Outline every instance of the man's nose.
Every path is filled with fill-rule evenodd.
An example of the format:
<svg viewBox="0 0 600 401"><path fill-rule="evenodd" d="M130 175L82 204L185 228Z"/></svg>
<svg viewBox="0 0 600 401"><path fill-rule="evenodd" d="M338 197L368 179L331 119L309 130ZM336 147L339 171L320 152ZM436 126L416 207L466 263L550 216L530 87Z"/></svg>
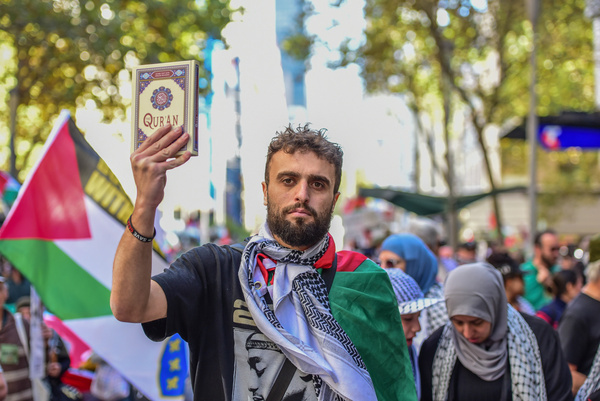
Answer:
<svg viewBox="0 0 600 401"><path fill-rule="evenodd" d="M309 187L307 182L305 181L300 181L296 189L295 200L300 203L302 204L306 203L309 199Z"/></svg>

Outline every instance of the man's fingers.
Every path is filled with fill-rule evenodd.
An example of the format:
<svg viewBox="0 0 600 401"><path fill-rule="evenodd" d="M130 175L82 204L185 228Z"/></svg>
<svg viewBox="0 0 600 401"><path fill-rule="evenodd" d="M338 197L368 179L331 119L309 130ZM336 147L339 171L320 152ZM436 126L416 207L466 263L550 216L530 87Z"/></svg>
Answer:
<svg viewBox="0 0 600 401"><path fill-rule="evenodd" d="M171 124L168 124L164 126L159 128L151 135L139 146L138 151L142 152L150 147L158 141L166 134L170 132L172 128Z"/></svg>
<svg viewBox="0 0 600 401"><path fill-rule="evenodd" d="M154 152L156 152L152 158L154 161L159 162L164 161L173 157L187 144L189 137L188 133L181 134L181 129L180 127L175 130L170 132L154 145Z"/></svg>
<svg viewBox="0 0 600 401"><path fill-rule="evenodd" d="M189 160L191 156L191 152L187 151L184 153L177 155L187 144L189 137L188 133L181 134L182 128L178 127L173 130L168 131L161 129L157 130L144 144L144 149L141 147L131 154L130 159L135 177L137 172L140 174L149 175L155 177L163 175L166 171L177 167L183 164Z"/></svg>
<svg viewBox="0 0 600 401"><path fill-rule="evenodd" d="M175 168L187 162L191 157L191 151L187 151L177 157L166 162L167 166L167 170Z"/></svg>
<svg viewBox="0 0 600 401"><path fill-rule="evenodd" d="M189 160L191 156L191 152L187 151L175 157L175 154L181 150L186 144L189 138L189 133L185 133L171 143L168 147L163 150L162 155L164 157L163 161L166 161L167 169L171 169L179 166L183 164Z"/></svg>
<svg viewBox="0 0 600 401"><path fill-rule="evenodd" d="M177 127L170 131L165 135L158 140L152 145L153 149L156 153L159 153L165 149L170 145L178 138L181 137L182 127Z"/></svg>

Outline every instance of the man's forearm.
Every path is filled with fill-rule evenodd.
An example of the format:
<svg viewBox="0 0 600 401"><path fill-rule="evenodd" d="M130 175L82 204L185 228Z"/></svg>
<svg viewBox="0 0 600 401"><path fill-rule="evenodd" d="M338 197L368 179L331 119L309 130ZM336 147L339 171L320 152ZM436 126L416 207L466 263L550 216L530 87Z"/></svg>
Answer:
<svg viewBox="0 0 600 401"><path fill-rule="evenodd" d="M152 260L152 242L144 242L137 238L126 228L117 248L113 266L113 276L111 296L111 306L114 316L119 320L130 322L141 322L148 307L150 296ZM131 219L131 223L136 231L143 236L152 236L154 232L154 214L150 212L135 212Z"/></svg>
<svg viewBox="0 0 600 401"><path fill-rule="evenodd" d="M157 319L166 316L167 305L165 294L159 286L151 280L152 262L152 243L150 239L154 234L154 219L157 207L163 199L167 171L182 165L189 160L192 154L188 151L181 155L175 156L189 138L189 133L182 134L182 128L178 127L172 130L170 124L158 129L142 143L140 147L131 154L130 159L137 190L136 204L127 229L121 239L116 252L113 267L113 276L111 296L111 308L114 315L118 320L130 322L143 322Z"/></svg>
<svg viewBox="0 0 600 401"><path fill-rule="evenodd" d="M569 368L571 372L572 378L572 388L573 394L577 394L577 393L587 378L587 376L577 371L577 367L573 364L569 364Z"/></svg>

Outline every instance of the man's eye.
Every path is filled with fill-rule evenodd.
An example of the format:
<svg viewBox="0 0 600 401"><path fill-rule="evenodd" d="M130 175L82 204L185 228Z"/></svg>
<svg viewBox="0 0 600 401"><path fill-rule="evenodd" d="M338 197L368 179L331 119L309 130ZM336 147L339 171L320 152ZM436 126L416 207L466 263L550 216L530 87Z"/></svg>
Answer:
<svg viewBox="0 0 600 401"><path fill-rule="evenodd" d="M282 178L282 183L287 184L292 184L293 182L294 181L290 178L284 178L283 180Z"/></svg>
<svg viewBox="0 0 600 401"><path fill-rule="evenodd" d="M320 189L325 187L325 185L321 182L315 182L314 181L313 186Z"/></svg>

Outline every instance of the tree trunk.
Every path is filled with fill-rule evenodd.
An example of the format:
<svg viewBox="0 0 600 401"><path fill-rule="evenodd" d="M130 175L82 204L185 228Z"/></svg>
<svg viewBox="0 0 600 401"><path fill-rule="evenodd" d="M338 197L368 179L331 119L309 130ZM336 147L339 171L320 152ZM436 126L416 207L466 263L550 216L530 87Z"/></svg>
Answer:
<svg viewBox="0 0 600 401"><path fill-rule="evenodd" d="M595 100L596 110L600 110L600 0L587 0L586 2L585 15L592 20L593 31L594 57L595 93Z"/></svg>
<svg viewBox="0 0 600 401"><path fill-rule="evenodd" d="M15 148L16 130L17 110L19 102L18 84L10 92L9 109L10 107L10 138L9 143L10 161L9 172L11 176L18 180L18 171L16 167L16 155Z"/></svg>
<svg viewBox="0 0 600 401"><path fill-rule="evenodd" d="M473 125L476 127L478 141L481 147L486 169L486 172L490 183L491 191L495 191L497 188L494 178L492 170L488 152L485 143L483 135L483 127L481 127L476 124ZM499 206L498 195L495 193L491 195L492 199L494 214L496 221L496 226L498 233L498 240L500 244L504 244L504 239L503 235L502 230L503 223Z"/></svg>
<svg viewBox="0 0 600 401"><path fill-rule="evenodd" d="M452 151L449 134L450 130L451 102L451 88L446 76L442 80L443 92L444 114L444 122L443 126L444 132L444 138L446 149L445 157L447 166L446 171L446 182L448 190L447 228L448 244L454 252L458 245L458 222L456 206L456 198L454 188L454 164Z"/></svg>

